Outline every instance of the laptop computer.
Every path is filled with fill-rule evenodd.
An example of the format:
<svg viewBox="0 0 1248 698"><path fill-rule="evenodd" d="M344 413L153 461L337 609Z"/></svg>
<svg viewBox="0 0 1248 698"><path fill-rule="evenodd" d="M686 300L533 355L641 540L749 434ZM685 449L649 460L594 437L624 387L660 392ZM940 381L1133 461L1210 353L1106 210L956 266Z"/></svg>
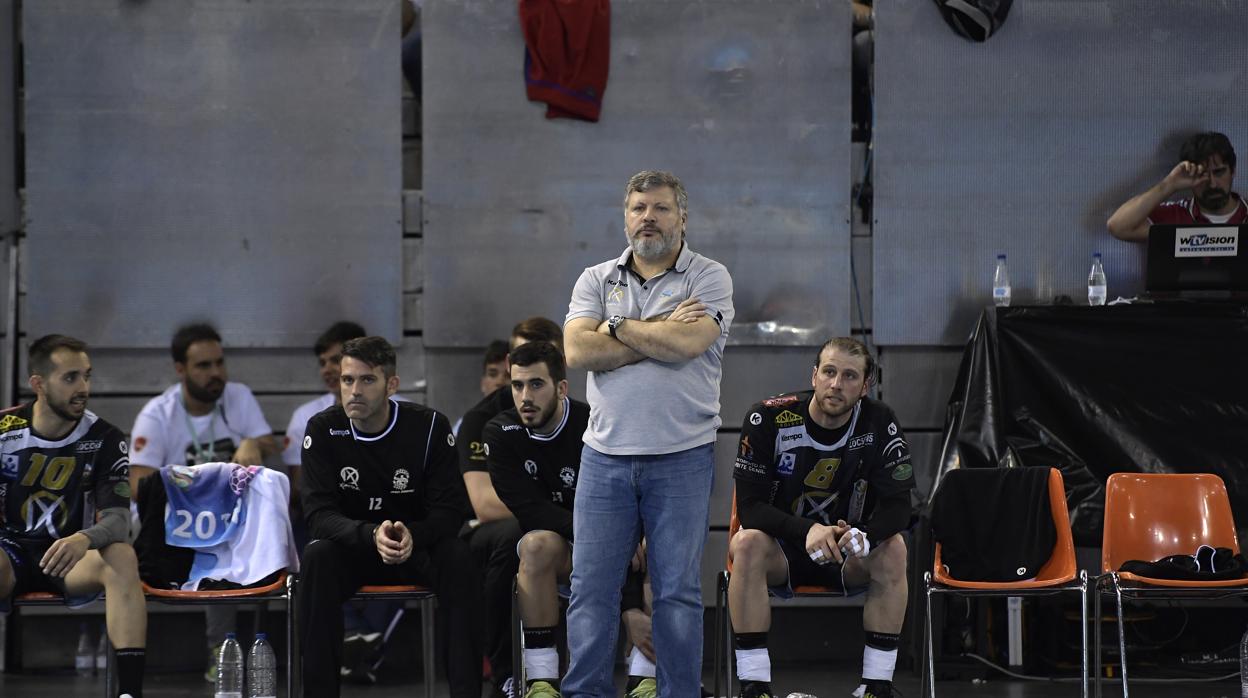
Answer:
<svg viewBox="0 0 1248 698"><path fill-rule="evenodd" d="M1149 232L1145 281L1145 289L1148 296L1159 297L1224 298L1248 296L1248 225L1207 225L1152 225Z"/></svg>

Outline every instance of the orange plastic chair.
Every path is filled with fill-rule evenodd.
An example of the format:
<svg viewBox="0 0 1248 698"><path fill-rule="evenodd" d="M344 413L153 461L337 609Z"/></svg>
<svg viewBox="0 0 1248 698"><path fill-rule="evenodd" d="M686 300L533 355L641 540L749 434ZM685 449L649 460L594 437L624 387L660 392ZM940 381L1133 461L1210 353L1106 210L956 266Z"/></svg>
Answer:
<svg viewBox="0 0 1248 698"><path fill-rule="evenodd" d="M730 618L728 612L728 585L732 569L732 557L726 556L725 569L718 574L715 621L715 631L712 651L713 657L714 695L719 696L720 679L724 678L727 691L731 696L733 676L731 659L732 633ZM793 586L794 597L844 597L843 591L828 587L811 585ZM729 525L728 538L729 545L733 537L741 528L734 488Z"/></svg>
<svg viewBox="0 0 1248 698"><path fill-rule="evenodd" d="M1032 595L1047 595L1069 591L1081 593L1082 649L1081 696L1088 697L1088 577L1086 571L1078 570L1076 560L1063 479L1059 470L1050 468L1047 480L1049 506L1056 533L1056 540L1049 558L1042 566L1035 577L1027 580L1004 582L989 582L954 578L942 562L942 544L935 541L933 569L924 573L925 599L924 633L927 670L924 676L926 684L931 687L929 696L935 696L935 664L932 631L931 606L932 594L947 593L965 596L1010 597ZM956 483L958 470L948 472L933 496L938 498L943 489Z"/></svg>
<svg viewBox="0 0 1248 698"><path fill-rule="evenodd" d="M435 637L434 611L436 602L436 594L427 587L415 585L367 585L360 588L352 597L353 599L370 600L396 599L417 601L421 616L421 633L424 698L434 698L436 668L434 647Z"/></svg>
<svg viewBox="0 0 1248 698"><path fill-rule="evenodd" d="M1166 474L1114 473L1107 480L1102 551L1102 573L1097 582L1116 598L1121 673L1124 698L1129 694L1123 616L1123 599L1180 599L1197 597L1216 598L1248 594L1248 577L1237 579L1196 581L1150 578L1118 570L1128 560L1155 561L1171 555L1194 554L1201 545L1229 548L1236 553L1240 552L1233 515L1223 480L1214 474ZM1101 593L1095 598L1097 691L1100 696L1101 672L1100 634Z"/></svg>
<svg viewBox="0 0 1248 698"><path fill-rule="evenodd" d="M271 601L278 601L284 603L286 616L286 645L287 695L294 695L294 673L293 666L295 634L294 593L295 577L282 570L272 583L262 586L223 590L184 590L153 587L143 581L142 586L145 596L158 602L174 605L224 605L243 604L264 605Z"/></svg>

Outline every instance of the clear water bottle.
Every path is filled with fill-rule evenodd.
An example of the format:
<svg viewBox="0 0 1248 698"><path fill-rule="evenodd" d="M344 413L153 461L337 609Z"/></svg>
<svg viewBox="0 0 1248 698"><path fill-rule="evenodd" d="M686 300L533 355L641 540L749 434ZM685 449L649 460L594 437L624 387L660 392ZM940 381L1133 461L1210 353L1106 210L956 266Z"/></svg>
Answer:
<svg viewBox="0 0 1248 698"><path fill-rule="evenodd" d="M1246 631L1241 641L1240 648L1240 666L1241 698L1248 698L1248 631Z"/></svg>
<svg viewBox="0 0 1248 698"><path fill-rule="evenodd" d="M244 681L244 661L240 646L233 632L226 634L226 638L221 647L217 663L217 675L214 698L242 698Z"/></svg>
<svg viewBox="0 0 1248 698"><path fill-rule="evenodd" d="M804 692L795 692L788 694L787 698L817 698L812 694Z"/></svg>
<svg viewBox="0 0 1248 698"><path fill-rule="evenodd" d="M1107 291L1106 280L1102 264L1101 253L1093 253L1093 259L1091 268L1088 279L1088 304L1091 306L1101 306L1106 304Z"/></svg>
<svg viewBox="0 0 1248 698"><path fill-rule="evenodd" d="M256 639L249 652L247 671L247 698L276 698L276 657L265 633L257 633Z"/></svg>
<svg viewBox="0 0 1248 698"><path fill-rule="evenodd" d="M1011 302L1011 288L1005 254L998 254L993 279L993 301L995 306L1004 307L1008 307Z"/></svg>
<svg viewBox="0 0 1248 698"><path fill-rule="evenodd" d="M87 624L84 622L80 624L80 634L77 645L74 664L76 673L80 676L91 676L94 671L94 648L87 628Z"/></svg>
<svg viewBox="0 0 1248 698"><path fill-rule="evenodd" d="M109 645L106 626L101 626L99 640L95 651L94 660L94 664L97 674L102 674L106 672L107 668Z"/></svg>

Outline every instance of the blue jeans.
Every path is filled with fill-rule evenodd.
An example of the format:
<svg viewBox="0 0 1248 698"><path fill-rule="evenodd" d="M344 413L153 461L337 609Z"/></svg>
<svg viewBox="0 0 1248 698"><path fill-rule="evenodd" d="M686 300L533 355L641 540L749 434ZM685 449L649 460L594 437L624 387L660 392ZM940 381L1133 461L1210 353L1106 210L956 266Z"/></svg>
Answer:
<svg viewBox="0 0 1248 698"><path fill-rule="evenodd" d="M647 541L647 564L653 596L653 639L657 660L657 683L660 696L684 698L700 695L703 637L702 628L703 610L700 583L701 560L707 533L709 502L714 470L713 443L680 452L660 455L610 456L584 446L575 499L572 592L567 618L570 665L561 687L562 696L614 696L612 673L618 634L621 589L629 563L644 530Z"/></svg>

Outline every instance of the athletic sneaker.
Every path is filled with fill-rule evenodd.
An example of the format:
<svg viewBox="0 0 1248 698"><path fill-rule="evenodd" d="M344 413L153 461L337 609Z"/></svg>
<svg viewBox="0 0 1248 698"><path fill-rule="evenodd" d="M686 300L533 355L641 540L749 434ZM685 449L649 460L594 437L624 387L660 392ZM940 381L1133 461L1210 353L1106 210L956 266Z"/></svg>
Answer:
<svg viewBox="0 0 1248 698"><path fill-rule="evenodd" d="M656 698L657 694L657 684L655 678L642 678L633 689L626 693L625 698Z"/></svg>
<svg viewBox="0 0 1248 698"><path fill-rule="evenodd" d="M739 698L772 698L771 688L769 683L760 681L750 681L743 684L741 690Z"/></svg>
<svg viewBox="0 0 1248 698"><path fill-rule="evenodd" d="M348 634L344 640L342 658L343 665L340 669L340 675L345 681L356 684L371 685L376 683L377 679L375 671L379 664L383 636L378 632Z"/></svg>
<svg viewBox="0 0 1248 698"><path fill-rule="evenodd" d="M208 682L215 684L217 680L218 660L223 643L219 643L209 648L209 652L208 665L203 678Z"/></svg>
<svg viewBox="0 0 1248 698"><path fill-rule="evenodd" d="M880 681L878 682L873 682L867 685L863 694L863 698L893 698L892 682Z"/></svg>
<svg viewBox="0 0 1248 698"><path fill-rule="evenodd" d="M523 698L560 698L560 693L553 685L543 680L537 680L528 686Z"/></svg>

